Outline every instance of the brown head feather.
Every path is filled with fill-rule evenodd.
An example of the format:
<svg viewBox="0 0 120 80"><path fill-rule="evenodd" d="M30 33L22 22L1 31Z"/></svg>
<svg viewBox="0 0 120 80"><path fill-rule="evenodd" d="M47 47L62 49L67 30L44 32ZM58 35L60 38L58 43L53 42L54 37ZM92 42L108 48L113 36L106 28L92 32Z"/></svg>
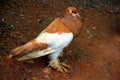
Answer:
<svg viewBox="0 0 120 80"><path fill-rule="evenodd" d="M64 12L62 16L69 15L70 15L70 11L68 10L72 10L75 14L76 13L79 11L74 7L68 7Z"/></svg>
<svg viewBox="0 0 120 80"><path fill-rule="evenodd" d="M70 14L70 10L72 10L72 12L76 14L77 12L78 14L78 10L74 7L68 7L64 12L63 16L61 18L62 23L63 23L68 26L68 27L74 35L75 38L79 33L80 33L82 29L82 25L81 18L80 18L76 16L74 16Z"/></svg>
<svg viewBox="0 0 120 80"><path fill-rule="evenodd" d="M48 26L45 30L46 32L53 33L60 32L58 33L65 32L67 33L72 32L74 36L75 37L81 32L82 28L82 24L79 17L75 16L73 16L70 12L71 9L74 13L76 12L77 14L77 9L74 7L68 7L64 12L64 14L60 17L56 19L50 24Z"/></svg>

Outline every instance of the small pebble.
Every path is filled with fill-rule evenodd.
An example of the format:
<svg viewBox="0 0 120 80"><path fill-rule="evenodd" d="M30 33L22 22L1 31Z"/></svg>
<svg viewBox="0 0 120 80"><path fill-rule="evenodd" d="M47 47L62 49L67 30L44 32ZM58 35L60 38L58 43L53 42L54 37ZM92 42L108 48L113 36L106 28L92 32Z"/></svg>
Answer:
<svg viewBox="0 0 120 80"><path fill-rule="evenodd" d="M4 19L2 17L2 22L4 22Z"/></svg>
<svg viewBox="0 0 120 80"><path fill-rule="evenodd" d="M97 29L95 28L97 27L92 27L93 30Z"/></svg>
<svg viewBox="0 0 120 80"><path fill-rule="evenodd" d="M22 19L27 19L24 17L22 17Z"/></svg>
<svg viewBox="0 0 120 80"><path fill-rule="evenodd" d="M88 39L90 39L94 36L92 34L88 36Z"/></svg>
<svg viewBox="0 0 120 80"><path fill-rule="evenodd" d="M12 24L11 27L14 27Z"/></svg>
<svg viewBox="0 0 120 80"><path fill-rule="evenodd" d="M87 28L86 33L88 36L90 33L90 32Z"/></svg>
<svg viewBox="0 0 120 80"><path fill-rule="evenodd" d="M22 14L18 14L22 17L25 15Z"/></svg>

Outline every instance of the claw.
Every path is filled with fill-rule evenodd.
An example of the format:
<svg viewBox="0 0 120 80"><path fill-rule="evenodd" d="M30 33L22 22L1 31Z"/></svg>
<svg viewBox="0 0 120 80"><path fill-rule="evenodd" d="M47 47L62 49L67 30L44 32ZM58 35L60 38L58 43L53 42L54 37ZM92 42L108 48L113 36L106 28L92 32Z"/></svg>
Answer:
<svg viewBox="0 0 120 80"><path fill-rule="evenodd" d="M68 72L66 68L63 67L63 71L66 72Z"/></svg>
<svg viewBox="0 0 120 80"><path fill-rule="evenodd" d="M71 68L71 66L70 66L64 62L63 62L60 64L67 68Z"/></svg>
<svg viewBox="0 0 120 80"><path fill-rule="evenodd" d="M70 66L63 62L61 64L58 59L56 60L54 60L50 61L49 65L47 65L55 69L60 72L68 72L66 68L72 68Z"/></svg>

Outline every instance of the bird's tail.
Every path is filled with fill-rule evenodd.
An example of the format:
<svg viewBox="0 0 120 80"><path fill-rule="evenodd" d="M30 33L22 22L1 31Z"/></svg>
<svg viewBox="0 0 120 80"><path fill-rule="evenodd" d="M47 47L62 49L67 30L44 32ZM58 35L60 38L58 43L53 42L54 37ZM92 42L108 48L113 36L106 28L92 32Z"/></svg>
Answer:
<svg viewBox="0 0 120 80"><path fill-rule="evenodd" d="M23 45L11 50L11 52L15 55L20 55L30 52L33 48L32 49L33 46L31 42L26 43L28 44Z"/></svg>
<svg viewBox="0 0 120 80"><path fill-rule="evenodd" d="M25 55L17 59L19 61L21 61L31 59L36 58L50 54L59 50L60 49L55 49L51 47L48 47L48 48L41 50L32 51Z"/></svg>
<svg viewBox="0 0 120 80"><path fill-rule="evenodd" d="M10 57L17 56L21 56L25 55L25 54L30 52L34 50L38 50L46 48L47 46L48 45L36 42L36 40L33 40L29 42L24 45L21 46L11 50L11 52Z"/></svg>

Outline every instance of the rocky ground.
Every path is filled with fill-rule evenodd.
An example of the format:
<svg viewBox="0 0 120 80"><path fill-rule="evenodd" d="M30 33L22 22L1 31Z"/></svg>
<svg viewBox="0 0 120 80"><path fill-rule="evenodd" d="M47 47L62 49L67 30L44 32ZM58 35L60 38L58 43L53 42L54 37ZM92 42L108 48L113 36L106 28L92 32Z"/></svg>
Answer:
<svg viewBox="0 0 120 80"><path fill-rule="evenodd" d="M110 1L104 0L70 0L72 1L63 0L65 1L57 0L9 0L5 2L4 0L0 0L0 55L0 80L120 80L120 76L119 78L120 72L120 36L120 4L119 0L113 0L115 1L109 0ZM64 51L65 54L61 57L61 61L64 61L69 64L72 68L68 69L68 73L60 73L52 69L46 67L48 63L48 60L46 56L44 57L38 58L31 61L19 62L13 59L7 59L6 56L10 51L12 49L25 43L34 38L45 28L46 28L49 23L57 17L60 16L64 9L68 7L69 6L74 6L78 8L82 18L84 28L82 32Z"/></svg>

